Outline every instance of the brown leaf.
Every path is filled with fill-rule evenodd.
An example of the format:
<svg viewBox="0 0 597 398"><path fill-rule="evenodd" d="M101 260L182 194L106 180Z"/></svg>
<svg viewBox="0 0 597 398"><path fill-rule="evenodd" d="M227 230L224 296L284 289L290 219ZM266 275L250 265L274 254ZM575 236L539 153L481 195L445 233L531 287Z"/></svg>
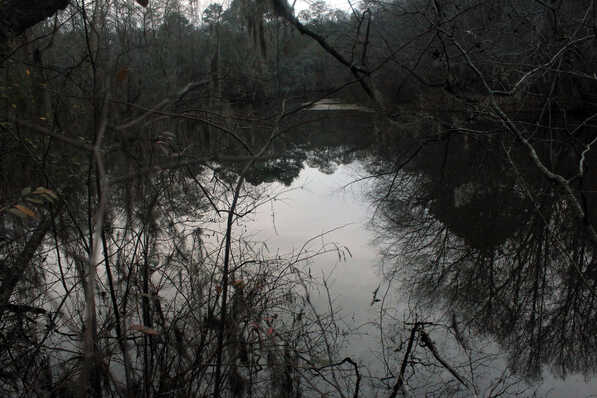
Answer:
<svg viewBox="0 0 597 398"><path fill-rule="evenodd" d="M53 191L43 187L37 187L33 194L37 195L41 195L45 197L49 197L50 199L50 201L59 199L58 198L58 197Z"/></svg>
<svg viewBox="0 0 597 398"><path fill-rule="evenodd" d="M27 216L34 218L37 218L37 216L35 212L28 208L24 206L18 204L13 207L16 209Z"/></svg>
<svg viewBox="0 0 597 398"><path fill-rule="evenodd" d="M235 288L242 289L245 285L244 281L240 280L236 280L232 282L231 285L235 287Z"/></svg>
<svg viewBox="0 0 597 398"><path fill-rule="evenodd" d="M135 330L148 335L155 335L153 336L159 335L159 332L157 330L143 326L144 325L132 325L131 324L130 329Z"/></svg>

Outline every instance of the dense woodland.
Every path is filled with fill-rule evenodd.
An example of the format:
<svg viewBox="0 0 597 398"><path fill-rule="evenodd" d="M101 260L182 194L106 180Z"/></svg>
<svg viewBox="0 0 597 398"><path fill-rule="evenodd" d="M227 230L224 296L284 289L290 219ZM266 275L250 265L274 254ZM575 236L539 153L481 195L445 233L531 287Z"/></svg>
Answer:
<svg viewBox="0 0 597 398"><path fill-rule="evenodd" d="M225 6L190 0L4 0L0 6L0 395L10 397L254 397L477 396L521 395L546 366L562 377L576 372L592 375L597 368L597 170L594 144L597 140L597 3L592 0L372 0L352 3L346 12L315 1L299 12L284 0L234 0ZM334 252L342 259L351 252L338 244L305 245L284 257L243 236L242 219L274 198L259 184L276 181L289 186L306 163L326 173L356 160L365 165L372 188L369 195L376 209L372 225L384 254L383 289L373 292L372 311L379 311L379 366L370 368L342 351L350 336L340 322L326 281L315 279L305 267L312 258ZM370 112L346 115L332 125L301 111L329 96L365 106ZM481 378L487 341L496 342L508 355L508 366L492 381ZM403 320L385 293L399 285L410 286L411 314ZM325 309L315 303L315 294L329 296Z"/></svg>

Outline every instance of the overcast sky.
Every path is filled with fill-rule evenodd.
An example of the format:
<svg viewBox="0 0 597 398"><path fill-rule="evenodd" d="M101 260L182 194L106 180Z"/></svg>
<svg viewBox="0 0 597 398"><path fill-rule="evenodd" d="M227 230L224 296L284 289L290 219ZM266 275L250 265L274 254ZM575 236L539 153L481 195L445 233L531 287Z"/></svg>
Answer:
<svg viewBox="0 0 597 398"><path fill-rule="evenodd" d="M341 9L346 11L350 10L349 0L325 0L329 7L336 9ZM200 0L200 8L203 8L210 4L215 2L221 4L226 8L228 7L232 0ZM307 9L311 3L315 2L317 0L296 0L295 6L295 10L298 12L304 9ZM350 0L355 8L360 0ZM292 5L295 0L288 0L289 4Z"/></svg>
<svg viewBox="0 0 597 398"><path fill-rule="evenodd" d="M334 8L341 9L346 11L350 11L350 6L348 0L326 0L326 2L330 8ZM294 8L298 11L308 8L310 4L316 0L297 0ZM358 4L359 0L350 0L355 8L357 4ZM293 0L289 0L289 3L292 4Z"/></svg>

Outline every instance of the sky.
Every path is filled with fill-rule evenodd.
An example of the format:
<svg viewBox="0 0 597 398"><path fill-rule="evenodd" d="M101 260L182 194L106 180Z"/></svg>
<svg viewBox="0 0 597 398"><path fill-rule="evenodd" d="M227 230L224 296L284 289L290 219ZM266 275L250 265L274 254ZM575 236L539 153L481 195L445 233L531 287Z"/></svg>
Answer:
<svg viewBox="0 0 597 398"><path fill-rule="evenodd" d="M348 0L326 0L326 2L330 8L339 9L346 11L350 11L350 5ZM295 6L297 12L303 9L307 9L311 3L312 3L316 0L297 0ZM350 0L355 8L357 4L358 4L359 0ZM289 0L289 3L292 4L292 0Z"/></svg>
<svg viewBox="0 0 597 398"><path fill-rule="evenodd" d="M349 1L356 7L356 6L360 0L329 0L325 0L329 7L335 9L341 9L346 11L350 11L350 6ZM307 9L311 3L315 2L317 0L296 0L295 9L297 13L304 9ZM211 3L216 2L222 4L226 8L232 0L199 0L201 6L199 7L201 8L205 7ZM295 0L288 0L289 4L292 5Z"/></svg>

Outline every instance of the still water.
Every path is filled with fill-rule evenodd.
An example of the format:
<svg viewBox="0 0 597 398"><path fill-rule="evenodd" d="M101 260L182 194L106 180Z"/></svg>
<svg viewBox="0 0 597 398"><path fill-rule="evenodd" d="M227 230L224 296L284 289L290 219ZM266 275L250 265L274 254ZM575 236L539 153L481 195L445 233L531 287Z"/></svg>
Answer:
<svg viewBox="0 0 597 398"><path fill-rule="evenodd" d="M371 304L373 292L379 284L379 255L373 243L373 236L367 227L372 210L364 200L363 184L348 185L364 172L357 162L349 165L339 166L333 174L329 175L307 166L301 171L299 176L289 188L272 183L270 189L283 192L271 205L260 209L249 228L256 240L266 241L270 252L292 253L300 250L306 242L311 250L335 244L342 248L348 248L349 255L339 258L337 252L331 252L314 258L309 267L312 275L327 279L336 305L350 329L357 329L358 335L375 332L367 323L376 321L377 314ZM367 359L376 345L375 339L370 336L358 339L360 344L352 346L345 356ZM322 295L319 301L320 305L325 306L325 299Z"/></svg>
<svg viewBox="0 0 597 398"><path fill-rule="evenodd" d="M408 320L412 304L408 295L408 288L395 279L390 285L383 275L384 259L376 242L378 237L371 220L376 208L368 198L375 180L356 181L368 174L360 161L337 165L325 173L305 164L290 186L271 182L267 188L276 199L258 210L247 224L248 232L253 240L266 242L269 253L294 253L306 244L313 249L330 244L348 248L351 255L339 258L336 252L314 258L309 265L310 272L327 280L334 306L339 309L344 325L351 333L339 358L349 356L368 368L372 377L364 392L371 395L386 396L389 392L372 380L389 376L384 367L380 337L384 337L380 331L380 310L382 304L391 311L391 318L384 319L386 331L393 328L399 329L402 322ZM539 382L527 384L518 379L518 385L505 396L589 397L597 395L597 382L578 375L571 375L563 380L545 369ZM475 381L479 387L479 396L491 396L488 388L507 368L507 357L494 341L482 338L484 359ZM435 334L438 350L457 363L463 359L447 337ZM426 386L412 391L412 396L427 396ZM443 316L430 308L425 316L429 320ZM326 297L322 294L317 303L324 311L327 305ZM448 380L452 377L445 372L438 372L439 382ZM393 368L395 372L401 358L399 354L394 360ZM419 382L416 376L411 382L415 385ZM462 391L458 396L471 395ZM383 303L379 302L383 291ZM384 317L390 312L383 312Z"/></svg>
<svg viewBox="0 0 597 398"><path fill-rule="evenodd" d="M568 208L524 161L525 155L510 147L508 154L517 163L500 155L504 143L492 138L472 139L458 135L445 140L424 118L395 129L377 128L372 114L336 101L298 115L288 122L288 134L276 143L270 152L277 157L258 162L249 172L243 193L251 210L234 224L234 235L250 242L251 250L241 258L267 258L268 267L245 273L246 281L258 293L284 271L298 252L319 253L300 262L300 277L312 279L311 299L317 312L326 316L333 309L333 334L344 343L324 359L316 350L306 366L294 368L309 372L326 361L349 357L358 363L362 379L360 397L388 397L405 362L406 385L400 393L410 396L512 396L587 397L597 393L597 383L576 374L590 371L597 347L591 343L596 328L592 300L597 273L592 274L591 253L574 228L579 226L562 215ZM193 218L194 199L177 202L176 191L167 203L191 204L179 224L181 230L154 244L159 272L153 272L151 281L170 305L173 325L194 338L200 329L207 336L218 327L210 294L221 289L217 276L226 218L219 213L204 218L204 209ZM238 314L248 313L251 318L235 318L237 336L259 333L275 341L272 306L244 295L245 281L233 278L232 299L237 298ZM241 167L234 163L210 165L205 181L234 181ZM288 305L280 313L279 325L303 334L299 318L304 312ZM233 152L234 145L207 131L201 139L221 152ZM353 368L344 369L341 393L351 395L355 377ZM76 324L56 345L77 350ZM124 291L135 269L122 267L116 282ZM106 294L100 296L98 316L111 320L110 307ZM248 140L258 148L265 129L248 127ZM143 328L140 313L131 316L132 332L159 333ZM168 187L195 188L198 200L203 196L192 181L184 178ZM328 329L312 327L307 337L319 342ZM229 194L212 195L221 208L229 208ZM407 347L415 334L431 338L432 345L419 336L411 352ZM565 381L544 370L550 367L568 375ZM61 309L73 318L80 313L75 305ZM176 346L176 357L185 358L186 347ZM56 304L64 294L61 283L57 283ZM283 294L284 302L294 302L293 294ZM137 302L146 301L147 293L141 293ZM144 264L130 259L122 264ZM131 357L140 362L140 350ZM319 375L308 374L317 384ZM254 200L263 205L253 210ZM125 233L122 239L134 243Z"/></svg>

